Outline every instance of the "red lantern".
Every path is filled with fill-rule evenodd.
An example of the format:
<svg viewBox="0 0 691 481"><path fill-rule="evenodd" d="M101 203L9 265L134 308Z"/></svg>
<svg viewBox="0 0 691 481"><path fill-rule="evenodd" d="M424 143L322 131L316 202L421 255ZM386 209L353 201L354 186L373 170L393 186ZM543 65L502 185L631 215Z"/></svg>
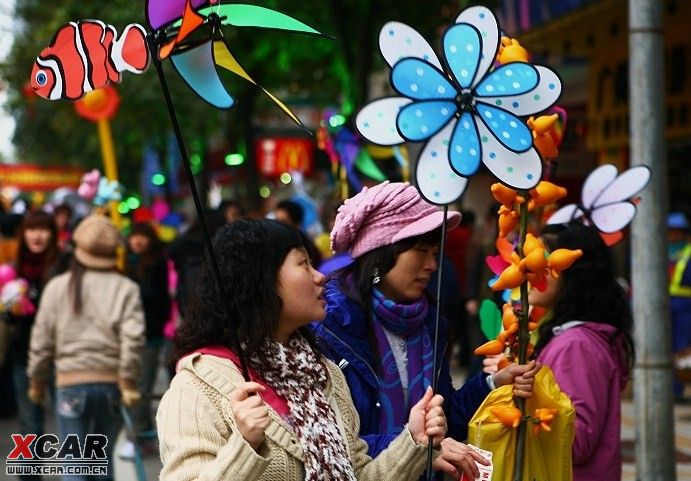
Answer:
<svg viewBox="0 0 691 481"><path fill-rule="evenodd" d="M21 90L22 96L26 99L27 103L31 104L35 103L34 102L38 97L33 88L32 87L30 82L26 82L23 86Z"/></svg>
<svg viewBox="0 0 691 481"><path fill-rule="evenodd" d="M116 89L111 86L107 86L100 89L89 92L82 98L75 102L75 109L80 116L93 122L105 119L109 119L113 117L117 111L119 105L120 99Z"/></svg>

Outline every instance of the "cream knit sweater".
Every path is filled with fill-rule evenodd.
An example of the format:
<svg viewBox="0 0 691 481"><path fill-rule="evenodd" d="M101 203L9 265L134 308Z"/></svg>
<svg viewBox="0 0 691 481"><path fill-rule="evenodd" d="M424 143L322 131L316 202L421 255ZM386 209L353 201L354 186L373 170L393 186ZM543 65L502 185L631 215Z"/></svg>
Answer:
<svg viewBox="0 0 691 481"><path fill-rule="evenodd" d="M239 369L230 361L222 358L197 353L183 358L179 364L179 370L161 401L156 418L163 466L160 476L161 481L213 480L218 481L304 481L303 461L304 455L298 440L291 428L273 409L269 408L271 422L265 431L266 439L261 452L257 453L236 430L229 402L229 394L244 381ZM359 438L359 420L343 375L333 363L326 361L330 380L324 393L336 415L356 475L359 480L388 481L416 481L424 470L427 448L414 442L407 428L375 459L368 457L366 443Z"/></svg>

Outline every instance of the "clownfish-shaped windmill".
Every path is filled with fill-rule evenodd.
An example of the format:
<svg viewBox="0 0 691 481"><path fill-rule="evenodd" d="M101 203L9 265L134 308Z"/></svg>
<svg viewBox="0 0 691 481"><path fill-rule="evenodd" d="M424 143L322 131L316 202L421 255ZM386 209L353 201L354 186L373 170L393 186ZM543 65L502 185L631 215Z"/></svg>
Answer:
<svg viewBox="0 0 691 481"><path fill-rule="evenodd" d="M150 29L150 33L141 25L129 24L119 37L114 27L99 20L84 20L68 23L59 29L48 46L39 55L33 67L30 84L38 96L51 100L64 99L77 100L89 92L121 81L121 74L126 71L136 74L146 71L153 53L160 60L170 58L175 69L189 87L206 102L220 109L230 109L236 102L221 81L216 67L225 69L257 86L296 123L304 128L300 121L281 100L255 82L231 52L221 30L221 26L254 27L327 36L291 16L268 8L247 4L222 4L216 0L146 0L146 16Z"/></svg>
<svg viewBox="0 0 691 481"><path fill-rule="evenodd" d="M127 71L137 74L145 71L149 63L149 53L146 42L146 30L139 24L129 24L118 38L116 28L99 20L84 20L77 22L70 22L59 29L48 46L39 55L34 64L31 76L31 85L36 94L50 100L65 99L76 100L82 97L88 92L101 88L111 83L119 83L123 72Z"/></svg>

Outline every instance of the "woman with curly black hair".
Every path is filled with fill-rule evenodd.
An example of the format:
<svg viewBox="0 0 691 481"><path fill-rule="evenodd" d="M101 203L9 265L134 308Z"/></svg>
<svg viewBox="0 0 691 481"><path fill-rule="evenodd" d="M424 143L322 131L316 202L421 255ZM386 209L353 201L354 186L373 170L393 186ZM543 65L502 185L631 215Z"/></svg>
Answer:
<svg viewBox="0 0 691 481"><path fill-rule="evenodd" d="M442 399L428 390L424 397L411 411L406 428L387 450L374 460L366 455L367 447L358 436L358 418L345 380L339 369L318 352L307 327L312 320L325 318L324 276L312 268L305 247L305 238L297 229L273 220L243 219L222 227L213 240L225 292L220 294L210 269L204 269L176 340L177 373L159 406L157 421L163 470L160 479L287 480L415 480L424 469L428 436L438 445L446 431L446 421L441 407ZM238 353L242 350L248 361L250 382L242 378Z"/></svg>
<svg viewBox="0 0 691 481"><path fill-rule="evenodd" d="M532 289L529 296L530 304L551 309L551 317L541 325L535 350L539 361L551 368L560 387L570 397L576 411L576 434L572 449L574 481L621 479L621 450L620 437L621 415L621 391L625 386L633 363L634 349L630 332L632 327L632 315L626 294L615 278L613 264L607 247L600 237L597 230L579 223L572 223L567 225L547 225L542 232L542 240L550 251L561 248L583 250L583 255L557 278L548 277L545 291Z"/></svg>

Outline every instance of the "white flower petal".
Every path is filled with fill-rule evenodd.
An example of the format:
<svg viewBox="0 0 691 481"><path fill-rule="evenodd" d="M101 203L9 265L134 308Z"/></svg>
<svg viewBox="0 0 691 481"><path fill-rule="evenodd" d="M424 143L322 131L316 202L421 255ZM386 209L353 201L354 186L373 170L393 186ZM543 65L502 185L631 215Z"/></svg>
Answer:
<svg viewBox="0 0 691 481"><path fill-rule="evenodd" d="M499 25L497 20L491 10L483 6L476 6L465 9L461 12L456 19L456 23L467 23L473 25L480 33L480 37L482 40L482 54L475 78L472 84L473 88L490 68L494 62L500 43Z"/></svg>
<svg viewBox="0 0 691 481"><path fill-rule="evenodd" d="M442 70L441 64L435 52L429 44L415 29L401 22L388 22L382 28L379 35L379 44L380 50L386 62L392 67L402 58L410 57L414 57L425 60L441 70Z"/></svg>
<svg viewBox="0 0 691 481"><path fill-rule="evenodd" d="M455 122L450 122L446 127L428 141L418 157L415 169L415 181L422 195L428 202L439 205L444 205L457 201L463 193L469 179L457 175L450 167L448 156L449 144Z"/></svg>
<svg viewBox="0 0 691 481"><path fill-rule="evenodd" d="M382 145L398 145L406 141L400 136L396 127L396 121L399 110L413 101L404 97L387 97L376 100L364 106L358 113L356 117L356 126L361 135L369 141L375 144Z"/></svg>
<svg viewBox="0 0 691 481"><path fill-rule="evenodd" d="M629 169L623 172L615 179L595 201L593 205L596 207L606 204L623 201L631 199L644 189L650 179L651 172L649 168L645 166L638 166Z"/></svg>
<svg viewBox="0 0 691 481"><path fill-rule="evenodd" d="M629 224L635 215L636 211L634 204L627 202L620 202L596 208L591 212L590 216L594 225L601 231L609 234L614 233L622 229Z"/></svg>
<svg viewBox="0 0 691 481"><path fill-rule="evenodd" d="M540 180L542 172L542 163L537 151L533 148L521 153L514 152L508 149L496 139L483 122L476 122L479 134L482 153L482 160L487 168L503 183L515 189L529 189L535 186Z"/></svg>
<svg viewBox="0 0 691 481"><path fill-rule="evenodd" d="M583 215L583 211L579 209L576 204L570 204L563 207L558 210L547 220L547 224L561 224L571 222L571 221L581 217Z"/></svg>
<svg viewBox="0 0 691 481"><path fill-rule="evenodd" d="M616 167L610 164L606 164L597 168L590 173L583 184L581 195L582 204L587 210L593 207L597 199L606 188L616 179L618 172Z"/></svg>

